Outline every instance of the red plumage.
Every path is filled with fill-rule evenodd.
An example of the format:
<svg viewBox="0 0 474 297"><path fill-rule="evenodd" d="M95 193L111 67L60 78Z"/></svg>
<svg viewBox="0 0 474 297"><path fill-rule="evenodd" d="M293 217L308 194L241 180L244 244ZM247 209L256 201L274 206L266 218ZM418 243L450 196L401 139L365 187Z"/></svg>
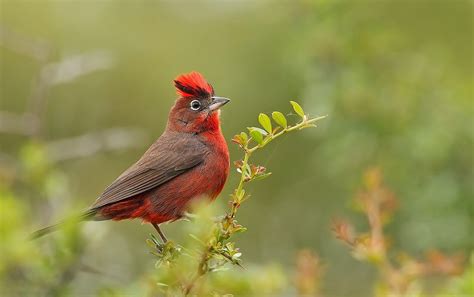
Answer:
<svg viewBox="0 0 474 297"><path fill-rule="evenodd" d="M140 218L145 221L153 224L165 241L165 239L158 226L160 223L181 218L194 199L205 199L214 200L222 190L229 172L229 154L226 142L221 131L219 117L219 109L230 100L222 97L214 97L214 89L198 71L178 76L174 82L179 96L169 114L167 126L164 132L151 146L139 160L120 175L100 196L90 208L82 217L87 220L119 220ZM55 228L49 227L36 232L35 237L48 233Z"/></svg>
<svg viewBox="0 0 474 297"><path fill-rule="evenodd" d="M147 222L158 224L168 221L179 219L187 208L193 198L207 198L211 201L217 197L223 188L229 172L229 156L226 143L219 129L219 133L214 133L209 131L201 133L202 141L206 141L206 146L212 147L202 164L190 170L157 187L126 200L115 203L109 204L101 208L96 219L107 218L114 220L118 220L140 218Z"/></svg>
<svg viewBox="0 0 474 297"><path fill-rule="evenodd" d="M213 88L205 79L199 72L191 72L187 74L183 74L179 76L174 80L177 90L177 94L183 97L192 97L213 96L214 92Z"/></svg>

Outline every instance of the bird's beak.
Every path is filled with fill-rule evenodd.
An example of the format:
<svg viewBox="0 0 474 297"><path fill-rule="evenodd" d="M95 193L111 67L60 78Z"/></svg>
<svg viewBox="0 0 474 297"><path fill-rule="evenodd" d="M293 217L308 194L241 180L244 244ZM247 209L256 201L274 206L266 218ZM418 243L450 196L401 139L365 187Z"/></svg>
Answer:
<svg viewBox="0 0 474 297"><path fill-rule="evenodd" d="M208 107L210 111L214 111L219 109L221 107L226 104L231 100L229 99L224 97L220 97L215 96L211 97L212 100L210 105Z"/></svg>

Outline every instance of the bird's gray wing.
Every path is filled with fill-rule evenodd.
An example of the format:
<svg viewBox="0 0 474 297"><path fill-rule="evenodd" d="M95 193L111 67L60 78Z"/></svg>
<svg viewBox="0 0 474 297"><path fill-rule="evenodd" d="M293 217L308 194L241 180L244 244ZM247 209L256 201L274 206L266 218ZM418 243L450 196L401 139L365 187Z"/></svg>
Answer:
<svg viewBox="0 0 474 297"><path fill-rule="evenodd" d="M159 186L202 163L208 151L207 147L193 136L189 134L178 137L172 137L165 135L161 136L148 150L139 161L134 164L121 175L109 186L106 189L90 208L95 209L127 199Z"/></svg>

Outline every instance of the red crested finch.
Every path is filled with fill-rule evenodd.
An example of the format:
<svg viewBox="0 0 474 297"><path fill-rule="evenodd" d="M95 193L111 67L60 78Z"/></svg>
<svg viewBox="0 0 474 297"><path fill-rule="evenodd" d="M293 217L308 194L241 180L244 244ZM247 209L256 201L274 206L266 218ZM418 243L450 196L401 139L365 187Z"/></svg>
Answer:
<svg viewBox="0 0 474 297"><path fill-rule="evenodd" d="M174 81L179 97L170 111L165 131L151 146L138 161L127 169L110 185L104 191L88 210L81 215L81 220L119 220L139 218L153 225L165 243L166 238L160 229L159 224L181 218L193 200L205 198L213 200L217 197L223 188L229 173L229 154L227 145L220 128L219 109L231 100L226 98L214 96L214 89L199 72L193 72L176 77ZM36 238L55 230L59 224L36 231L32 236Z"/></svg>

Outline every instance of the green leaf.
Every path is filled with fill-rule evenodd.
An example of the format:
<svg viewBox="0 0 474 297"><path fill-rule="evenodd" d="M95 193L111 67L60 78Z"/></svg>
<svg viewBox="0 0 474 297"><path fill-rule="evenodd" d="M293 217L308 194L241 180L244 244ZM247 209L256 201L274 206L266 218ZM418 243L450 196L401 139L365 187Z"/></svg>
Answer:
<svg viewBox="0 0 474 297"><path fill-rule="evenodd" d="M286 129L287 127L287 121L285 117L281 112L276 111L272 113L272 117L275 122L280 126Z"/></svg>
<svg viewBox="0 0 474 297"><path fill-rule="evenodd" d="M244 142L245 144L248 140L248 136L245 132L241 132L240 135L241 138Z"/></svg>
<svg viewBox="0 0 474 297"><path fill-rule="evenodd" d="M250 132L252 130L256 130L258 131L264 136L268 135L267 131L266 131L263 129L256 127L251 127L247 128Z"/></svg>
<svg viewBox="0 0 474 297"><path fill-rule="evenodd" d="M250 134L253 140L257 142L259 144L261 144L263 141L263 136L260 131L253 129L250 132Z"/></svg>
<svg viewBox="0 0 474 297"><path fill-rule="evenodd" d="M303 118L305 116L304 112L302 108L298 103L294 101L290 101L291 104L294 110L299 116Z"/></svg>
<svg viewBox="0 0 474 297"><path fill-rule="evenodd" d="M271 134L272 132L272 126L270 118L265 114L264 113L260 113L258 117L259 122L266 131Z"/></svg>
<svg viewBox="0 0 474 297"><path fill-rule="evenodd" d="M147 245L152 248L156 248L156 243L151 239L147 238L146 241Z"/></svg>

